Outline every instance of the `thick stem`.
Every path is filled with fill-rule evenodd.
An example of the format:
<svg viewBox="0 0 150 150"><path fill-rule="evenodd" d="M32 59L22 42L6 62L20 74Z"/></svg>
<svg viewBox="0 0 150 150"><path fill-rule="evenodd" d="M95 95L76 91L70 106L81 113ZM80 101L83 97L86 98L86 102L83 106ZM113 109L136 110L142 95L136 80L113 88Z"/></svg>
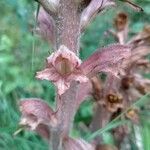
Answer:
<svg viewBox="0 0 150 150"><path fill-rule="evenodd" d="M60 0L57 14L55 15L56 29L56 51L61 45L65 45L69 49L75 53L78 54L79 45L80 29L80 15L78 12L78 7L77 3L73 0ZM57 114L58 124L55 131L54 129L52 132L52 137L51 141L53 150L58 150L62 149L62 141L65 136L68 136L71 127L73 122L74 116L76 112L76 103L77 87L77 83L73 83L72 85L71 83L71 88L64 94L61 96L57 96L56 100L57 104L57 110L58 110Z"/></svg>
<svg viewBox="0 0 150 150"><path fill-rule="evenodd" d="M51 132L51 137L52 135L51 141L53 148L53 150L61 150L62 148L62 142L63 138L67 137L72 126L74 117L77 110L77 104L76 98L77 94L78 84L77 82L73 82L70 88L66 93L61 96L57 96L57 107L58 111L57 112L58 124L56 128L56 129Z"/></svg>
<svg viewBox="0 0 150 150"><path fill-rule="evenodd" d="M58 49L60 45L64 45L70 49L72 51L76 53L78 53L79 46L80 28L80 14L78 12L78 4L73 0L60 0L60 4L57 15L56 16L56 44L57 49Z"/></svg>
<svg viewBox="0 0 150 150"><path fill-rule="evenodd" d="M97 104L96 103L95 111L95 115L94 113L93 119L91 125L91 131L93 132L97 131L97 130L102 128L105 127L108 122L109 122L111 115L106 109L107 108L103 108L105 107ZM98 137L95 139L97 144L102 144L102 140L101 137Z"/></svg>
<svg viewBox="0 0 150 150"><path fill-rule="evenodd" d="M60 0L59 3L57 10L53 13L53 17L55 21L56 28L55 29L55 50L58 50L61 45L65 45L68 49L72 51L78 55L79 46L80 30L80 14L78 11L78 7L79 3L78 3L74 0ZM62 96L58 96L56 97L57 109L56 118L57 116L58 123L55 129L51 129L51 134L50 145L51 145L50 149L55 150L61 150L62 148L62 144L63 138L69 135L70 128L72 127L74 116L77 110L76 98L77 96L77 89L78 83L74 82L71 85L70 89L64 94ZM51 9L47 0L39 0L44 8L49 12L47 13L51 13Z"/></svg>
<svg viewBox="0 0 150 150"><path fill-rule="evenodd" d="M57 129L58 130L52 130L51 133L51 137L49 145L49 150L62 150L62 143L60 142L62 142L60 134L62 133Z"/></svg>

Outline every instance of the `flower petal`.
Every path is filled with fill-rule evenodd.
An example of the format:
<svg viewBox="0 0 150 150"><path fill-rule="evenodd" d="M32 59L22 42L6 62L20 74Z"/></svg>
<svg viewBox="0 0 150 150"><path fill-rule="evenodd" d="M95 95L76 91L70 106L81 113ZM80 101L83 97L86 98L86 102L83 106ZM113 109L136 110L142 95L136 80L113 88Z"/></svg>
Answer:
<svg viewBox="0 0 150 150"><path fill-rule="evenodd" d="M68 82L62 79L60 79L56 82L53 83L56 85L56 86L58 90L58 94L61 95L64 93L65 93L66 90L70 88L70 81Z"/></svg>
<svg viewBox="0 0 150 150"><path fill-rule="evenodd" d="M80 83L88 82L90 80L81 72L75 72L71 74L67 79L68 80L74 80L79 82Z"/></svg>
<svg viewBox="0 0 150 150"><path fill-rule="evenodd" d="M35 130L39 124L44 124L48 125L51 124L52 126L56 124L56 122L57 122L55 117L54 114L53 110L42 100L37 98L29 98L27 99L23 99L20 103L20 110L22 114L22 118L20 123L21 125L25 125L30 126L32 130Z"/></svg>
<svg viewBox="0 0 150 150"><path fill-rule="evenodd" d="M104 48L100 49L97 51L81 64L81 69L87 76L91 77L98 73L99 72L109 72L115 75L116 77L118 73L120 68L119 67L120 64L122 64L122 61L125 59L129 58L130 54L130 47L123 45L117 44Z"/></svg>
<svg viewBox="0 0 150 150"><path fill-rule="evenodd" d="M75 66L73 67L77 66L77 67L81 64L81 60L76 56L74 52L70 51L65 45L61 45L59 49L55 52L50 55L47 59L47 63L50 64L54 65L53 66L57 65L55 63L56 59L60 56L63 58L69 59L67 60Z"/></svg>
<svg viewBox="0 0 150 150"><path fill-rule="evenodd" d="M57 81L60 77L59 73L56 73L58 72L54 69L56 68L51 67L53 68L47 68L41 71L37 72L36 77L38 79L45 80L43 79L47 80L52 81L54 82Z"/></svg>

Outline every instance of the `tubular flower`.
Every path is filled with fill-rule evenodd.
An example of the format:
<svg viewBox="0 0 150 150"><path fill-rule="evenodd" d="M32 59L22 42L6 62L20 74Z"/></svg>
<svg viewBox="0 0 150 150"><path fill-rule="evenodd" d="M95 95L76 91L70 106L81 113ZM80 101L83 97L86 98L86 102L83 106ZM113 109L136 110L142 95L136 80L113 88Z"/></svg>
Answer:
<svg viewBox="0 0 150 150"><path fill-rule="evenodd" d="M43 71L37 72L36 78L41 79L45 79L53 82L56 86L58 90L58 94L61 95L68 89L70 88L70 85L73 80L80 82L78 83L88 82L90 78L100 72L109 72L114 75L115 75L116 77L120 70L119 69L119 64L125 59L129 57L130 52L130 48L126 46L117 44L116 45L112 45L106 48L103 48L98 50L86 60L82 63L80 59L72 52L66 47L64 45L60 46L59 50L56 52L51 54L47 59L47 67Z"/></svg>
<svg viewBox="0 0 150 150"><path fill-rule="evenodd" d="M40 132L40 133L44 131L43 128L43 126L47 126L48 128L49 124L51 126L55 126L57 123L56 116L55 118L53 110L42 100L37 98L30 98L28 99L22 100L20 104L20 110L22 114L21 121L20 120L20 125L24 126L30 129L31 130L35 130Z"/></svg>
<svg viewBox="0 0 150 150"><path fill-rule="evenodd" d="M91 77L102 71L111 73L116 76L120 70L119 69L119 65L122 61L123 60L129 57L130 52L130 48L122 45L116 44L117 45L112 45L106 48L100 49L95 52L95 53L82 63L80 59L72 52L66 47L64 45L60 46L59 50L56 52L51 54L47 59L47 66L43 71L37 72L37 73L36 77L39 79L52 81L56 86L58 90L58 94L61 95L68 89L70 88L70 85L73 80L80 82L78 83L88 82L90 77Z"/></svg>
<svg viewBox="0 0 150 150"><path fill-rule="evenodd" d="M66 47L63 44L56 53L52 53L47 59L47 67L43 71L37 72L37 76L36 77L43 80L44 79L52 81L56 86L58 90L58 94L61 95L67 90L70 86L71 81L76 80L74 81L79 81L80 83L89 81L88 80L88 78L83 74L79 68L81 61L77 56Z"/></svg>

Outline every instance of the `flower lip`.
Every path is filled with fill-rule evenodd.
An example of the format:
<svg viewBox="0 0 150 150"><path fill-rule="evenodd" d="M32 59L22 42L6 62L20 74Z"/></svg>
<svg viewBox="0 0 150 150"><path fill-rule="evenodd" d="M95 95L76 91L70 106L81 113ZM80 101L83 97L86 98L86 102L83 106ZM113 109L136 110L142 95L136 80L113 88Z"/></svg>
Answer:
<svg viewBox="0 0 150 150"><path fill-rule="evenodd" d="M59 73L64 76L67 75L71 74L74 70L75 68L75 67L68 59L61 56L58 56L55 61L55 67L54 65L55 68L58 72Z"/></svg>

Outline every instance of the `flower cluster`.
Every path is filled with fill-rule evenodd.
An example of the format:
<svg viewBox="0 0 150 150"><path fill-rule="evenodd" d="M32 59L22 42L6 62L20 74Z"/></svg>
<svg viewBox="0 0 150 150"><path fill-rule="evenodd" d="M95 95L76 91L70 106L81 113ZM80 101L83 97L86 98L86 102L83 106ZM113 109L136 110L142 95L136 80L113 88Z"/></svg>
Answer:
<svg viewBox="0 0 150 150"><path fill-rule="evenodd" d="M104 108L105 110L105 115L109 114L109 118L103 117L101 118L101 122L106 121L104 122L108 122L112 119L121 114L121 112L126 112L123 118L129 120L133 123L138 124L139 122L139 114L141 109L136 107L130 108L130 107L132 103L150 91L150 79L143 77L143 73L148 74L146 73L150 73L150 62L147 57L150 53L150 27L148 26L144 27L143 31L140 32L135 35L129 40L128 39L128 31L129 33L128 24L128 17L126 13L120 12L114 20L115 30L109 30L108 32L112 34L119 43L123 43L131 47L131 56L123 62L122 66L126 67L125 68L119 75L120 78L115 78L117 77L111 75L107 75L106 80L102 80L97 77L93 80L92 78L93 88L93 95L94 99L96 99L97 110L100 108ZM129 131L126 126L121 126L115 129L114 128L114 133L113 133L116 138L117 142L121 144L121 138L123 141L123 139L129 132ZM101 111L97 111L96 110L95 117L97 114L97 112L101 113ZM128 107L130 109L127 111Z"/></svg>
<svg viewBox="0 0 150 150"><path fill-rule="evenodd" d="M47 58L45 69L36 73L36 78L42 80L47 80L53 83L56 88L56 109L54 110L42 100L37 98L33 98L23 99L20 104L20 110L22 114L20 125L29 129L29 130L33 130L49 140L52 145L52 149L77 150L116 149L116 147L113 148L106 145L101 145L91 144L81 139L74 139L69 136L69 132L72 125L75 114L79 107L86 97L93 94L103 108L107 108L111 112L115 112L119 109L124 108L125 96L130 96L130 95L125 92L130 92L129 88L136 88L141 94L145 93L145 84L149 84L149 80L143 80L143 77L135 72L137 66L142 66L147 67L149 63L143 58L147 53L147 44L145 48L145 43L148 39L147 36L141 37L142 35L138 36L127 43L128 23L126 14L119 14L115 22L116 32L110 31L116 38L118 43L110 45L110 46L98 49L88 58L82 62L78 56L79 42L80 33L83 32L86 27L95 16L109 6L115 6L115 1L111 0L62 0L64 1L56 0L36 0L43 6L39 9L39 13L37 17L38 28L35 30L46 40L53 45L54 52ZM101 86L95 86L96 81L96 76L102 72L107 74L106 82ZM134 110L129 110L126 117L130 119L135 115L136 111ZM136 9L141 10L141 8L127 0L123 1ZM91 86L91 80L93 84L93 92ZM127 97L126 103L129 101L129 97ZM99 91L103 91L100 94Z"/></svg>

